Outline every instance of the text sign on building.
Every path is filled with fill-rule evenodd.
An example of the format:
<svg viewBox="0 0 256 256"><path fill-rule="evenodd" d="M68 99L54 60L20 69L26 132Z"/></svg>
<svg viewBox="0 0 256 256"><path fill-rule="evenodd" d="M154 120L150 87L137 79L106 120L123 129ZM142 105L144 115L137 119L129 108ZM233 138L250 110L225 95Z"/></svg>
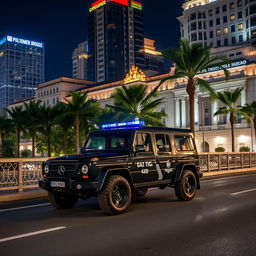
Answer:
<svg viewBox="0 0 256 256"><path fill-rule="evenodd" d="M9 43L10 42L26 45L36 47L43 48L43 43L29 40L18 38L11 36L7 36L6 39Z"/></svg>
<svg viewBox="0 0 256 256"><path fill-rule="evenodd" d="M206 68L208 69L203 69L200 73L200 74L212 72L218 71L224 69L228 69L237 67L247 65L248 63L248 61L246 60L238 60L240 61L235 61L230 63L221 65L222 66L217 66Z"/></svg>

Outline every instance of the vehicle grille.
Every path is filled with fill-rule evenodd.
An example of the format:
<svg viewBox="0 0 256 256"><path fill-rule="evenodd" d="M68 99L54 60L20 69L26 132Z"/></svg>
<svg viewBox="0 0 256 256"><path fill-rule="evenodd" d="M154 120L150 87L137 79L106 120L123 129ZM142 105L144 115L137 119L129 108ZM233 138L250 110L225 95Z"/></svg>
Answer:
<svg viewBox="0 0 256 256"><path fill-rule="evenodd" d="M49 176L60 177L75 177L77 173L78 168L78 164L76 163L52 163L49 165L50 173L49 171ZM62 168L65 167L62 169L62 173L60 170L61 166ZM63 169L64 171L64 173L63 174Z"/></svg>

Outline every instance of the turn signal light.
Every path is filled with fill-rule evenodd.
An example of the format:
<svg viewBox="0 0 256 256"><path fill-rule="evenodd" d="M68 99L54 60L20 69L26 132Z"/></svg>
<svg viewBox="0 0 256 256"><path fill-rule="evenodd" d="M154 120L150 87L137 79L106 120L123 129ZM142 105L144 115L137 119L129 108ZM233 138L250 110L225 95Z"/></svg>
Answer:
<svg viewBox="0 0 256 256"><path fill-rule="evenodd" d="M47 178L47 175L45 174L42 175L44 176L42 177Z"/></svg>
<svg viewBox="0 0 256 256"><path fill-rule="evenodd" d="M90 162L96 162L100 160L96 157L92 158L91 157Z"/></svg>
<svg viewBox="0 0 256 256"><path fill-rule="evenodd" d="M82 176L83 179L88 179L90 177L87 175Z"/></svg>

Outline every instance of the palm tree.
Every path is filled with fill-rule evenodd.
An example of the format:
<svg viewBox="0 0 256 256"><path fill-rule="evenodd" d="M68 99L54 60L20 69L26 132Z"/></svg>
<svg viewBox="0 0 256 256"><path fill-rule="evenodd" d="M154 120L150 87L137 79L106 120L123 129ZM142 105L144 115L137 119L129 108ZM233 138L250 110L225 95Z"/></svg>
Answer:
<svg viewBox="0 0 256 256"><path fill-rule="evenodd" d="M14 127L15 127L16 135L16 145L17 143L16 156L19 157L20 157L20 136L22 131L24 131L24 127L25 113L22 106L17 106L11 109L6 109L11 118L11 122Z"/></svg>
<svg viewBox="0 0 256 256"><path fill-rule="evenodd" d="M190 125L191 130L195 135L195 116L194 111L195 93L198 86L202 89L207 90L211 93L210 94L214 93L209 83L203 79L199 78L200 73L209 68L215 66L219 66L222 68L227 79L229 78L229 73L222 65L225 63L229 63L229 60L224 56L210 56L211 46L205 47L200 44L192 44L191 46L187 40L180 40L180 48L163 52L163 55L167 57L175 66L175 70L174 74L168 77L161 80L160 85L166 81L171 80L175 80L181 78L185 78L187 81L187 85L186 90L189 96Z"/></svg>
<svg viewBox="0 0 256 256"><path fill-rule="evenodd" d="M25 123L25 127L29 135L32 139L32 157L35 157L35 137L39 127L40 122L39 115L41 101L30 101L29 103L25 103L25 113L27 117L24 121Z"/></svg>
<svg viewBox="0 0 256 256"><path fill-rule="evenodd" d="M115 113L115 118L120 121L125 121L137 119L144 120L146 124L154 126L164 126L161 119L167 115L163 112L156 112L157 107L163 103L163 98L156 99L157 95L158 97L157 91L159 87L154 88L150 93L146 93L148 88L145 84L137 84L127 87L122 84L122 87L117 89L112 96L112 99L114 99L114 105L108 105L108 107L112 109Z"/></svg>
<svg viewBox="0 0 256 256"><path fill-rule="evenodd" d="M99 106L94 99L87 99L87 93L85 92L72 92L71 95L71 100L65 99L67 103L66 106L65 113L63 113L62 117L65 118L72 118L75 129L76 139L76 153L78 154L80 150L80 132L81 126L88 127L93 123L96 118L98 114L100 109Z"/></svg>
<svg viewBox="0 0 256 256"><path fill-rule="evenodd" d="M241 110L246 114L242 114L245 116L246 115L250 118L245 118L251 123L253 123L255 135L256 138L256 101L254 101L249 104L244 105L246 106L242 106Z"/></svg>
<svg viewBox="0 0 256 256"><path fill-rule="evenodd" d="M0 130L1 146L1 154L3 158L5 154L4 151L4 138L9 135L12 131L13 126L12 128L11 120L6 118L7 117L1 116L0 117Z"/></svg>
<svg viewBox="0 0 256 256"><path fill-rule="evenodd" d="M232 152L235 152L235 148L234 125L238 115L243 115L244 117L244 113L238 105L238 101L240 98L243 88L237 88L233 91L216 92L216 98L225 105L224 106L224 107L219 109L214 115L216 116L219 115L225 115L229 114L230 116L229 120L231 125L231 129L232 147Z"/></svg>
<svg viewBox="0 0 256 256"><path fill-rule="evenodd" d="M58 107L54 106L53 107L49 106L40 106L38 116L40 120L40 124L38 128L39 132L46 138L47 150L47 154L50 158L51 154L51 133L53 128L56 124L56 120L57 118L61 113Z"/></svg>

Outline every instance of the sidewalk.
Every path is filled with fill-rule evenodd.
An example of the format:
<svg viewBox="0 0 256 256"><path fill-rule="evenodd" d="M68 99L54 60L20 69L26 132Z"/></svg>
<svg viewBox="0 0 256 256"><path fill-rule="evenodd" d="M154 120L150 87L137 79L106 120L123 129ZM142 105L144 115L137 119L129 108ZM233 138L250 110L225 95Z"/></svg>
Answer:
<svg viewBox="0 0 256 256"><path fill-rule="evenodd" d="M39 189L32 189L22 192L15 192L17 191L8 192L0 191L0 203L10 202L14 201L23 200L35 199L48 197L47 196L47 192L43 190L38 188ZM204 174L203 179L209 179L218 177L225 177L230 176L247 174L255 172L256 174L256 168L249 168L247 169L239 169L223 171L206 172L202 173Z"/></svg>

